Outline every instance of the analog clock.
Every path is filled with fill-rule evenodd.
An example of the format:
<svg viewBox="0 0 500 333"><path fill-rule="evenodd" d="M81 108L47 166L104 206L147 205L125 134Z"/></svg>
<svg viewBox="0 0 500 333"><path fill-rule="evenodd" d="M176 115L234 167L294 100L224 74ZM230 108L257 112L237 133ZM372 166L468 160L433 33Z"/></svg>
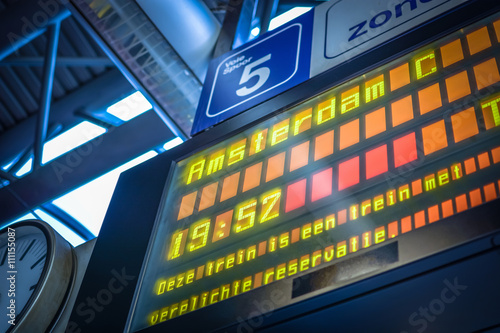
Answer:
<svg viewBox="0 0 500 333"><path fill-rule="evenodd" d="M73 247L46 223L38 220L29 220L13 224L0 231L0 307L6 314L0 322L0 332L41 332L49 330L56 323L68 297L74 279L75 267L75 259Z"/></svg>

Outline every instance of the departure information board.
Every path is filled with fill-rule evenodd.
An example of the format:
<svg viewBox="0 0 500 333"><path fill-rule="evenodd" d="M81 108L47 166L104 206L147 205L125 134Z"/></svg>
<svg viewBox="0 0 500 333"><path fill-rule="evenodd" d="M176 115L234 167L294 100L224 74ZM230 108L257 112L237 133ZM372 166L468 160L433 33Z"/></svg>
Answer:
<svg viewBox="0 0 500 333"><path fill-rule="evenodd" d="M164 195L165 201L157 222L131 316L131 331L159 324L276 282L309 273L404 234L455 215L498 197L500 182L500 73L500 15L495 15L412 52L398 59L333 88L185 159L174 164Z"/></svg>

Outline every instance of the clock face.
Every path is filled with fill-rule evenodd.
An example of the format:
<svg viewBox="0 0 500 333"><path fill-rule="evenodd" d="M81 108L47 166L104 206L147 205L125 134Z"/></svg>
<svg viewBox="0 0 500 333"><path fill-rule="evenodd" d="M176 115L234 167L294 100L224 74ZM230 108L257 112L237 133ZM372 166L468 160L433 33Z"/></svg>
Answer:
<svg viewBox="0 0 500 333"><path fill-rule="evenodd" d="M0 332L11 332L32 331L32 327L38 327L43 332L52 321L59 311L67 296L66 290L70 287L73 274L73 256L71 246L46 223L39 221L27 221L14 224L3 229L0 233L0 307L6 311L7 319L0 321Z"/></svg>
<svg viewBox="0 0 500 333"><path fill-rule="evenodd" d="M8 228L6 233L3 233L0 237L0 273L0 279L2 287L0 291L0 308L7 309L9 319L0 321L0 331L4 332L20 319L19 315L27 304L35 289L42 275L47 255L47 240L42 231L36 227L28 226L16 228Z"/></svg>

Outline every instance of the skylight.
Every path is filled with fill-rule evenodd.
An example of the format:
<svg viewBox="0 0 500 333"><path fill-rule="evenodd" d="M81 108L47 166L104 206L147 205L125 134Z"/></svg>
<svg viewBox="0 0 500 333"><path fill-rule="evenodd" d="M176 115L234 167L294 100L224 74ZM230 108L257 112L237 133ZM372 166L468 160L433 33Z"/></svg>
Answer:
<svg viewBox="0 0 500 333"><path fill-rule="evenodd" d="M87 121L83 121L52 139L48 141L44 144L42 160L42 164L45 164L58 157L74 149L99 136L106 132L106 129ZM30 172L32 169L33 158L30 158L15 174L15 176L20 177ZM4 166L4 168L8 168L10 166Z"/></svg>
<svg viewBox="0 0 500 333"><path fill-rule="evenodd" d="M167 142L163 145L163 149L168 150L173 148L183 143L183 140L181 138L177 137Z"/></svg>
<svg viewBox="0 0 500 333"><path fill-rule="evenodd" d="M109 172L53 201L53 204L64 210L83 225L97 237L117 182L121 172L125 171L157 155L156 151L150 151L128 162Z"/></svg>
<svg viewBox="0 0 500 333"><path fill-rule="evenodd" d="M147 100L139 91L134 93L114 104L107 108L107 112L115 116L123 121L128 121L141 114L153 108L152 106Z"/></svg>
<svg viewBox="0 0 500 333"><path fill-rule="evenodd" d="M13 159L13 160L6 164L7 165L2 166L2 168L5 172L6 171L16 162L16 159Z"/></svg>
<svg viewBox="0 0 500 333"><path fill-rule="evenodd" d="M270 21L269 29L268 30L270 31L288 22L309 11L312 7L294 7L288 11L278 16L277 16Z"/></svg>
<svg viewBox="0 0 500 333"><path fill-rule="evenodd" d="M32 170L32 166L33 158L30 158L15 174L16 177L20 177L26 174Z"/></svg>
<svg viewBox="0 0 500 333"><path fill-rule="evenodd" d="M101 135L106 132L106 129L87 121L84 121L80 123L45 143L43 151L42 163L44 164L73 149Z"/></svg>

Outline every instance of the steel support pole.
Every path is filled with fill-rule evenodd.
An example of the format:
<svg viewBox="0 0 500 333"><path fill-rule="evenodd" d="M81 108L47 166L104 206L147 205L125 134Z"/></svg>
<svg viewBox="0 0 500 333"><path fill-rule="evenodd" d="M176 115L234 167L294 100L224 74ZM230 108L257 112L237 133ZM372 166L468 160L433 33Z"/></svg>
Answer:
<svg viewBox="0 0 500 333"><path fill-rule="evenodd" d="M264 5L263 12L261 20L261 26L260 35L264 34L265 33L269 30L269 26L272 19L273 19L276 14L279 2L279 0L271 0L267 1L264 1Z"/></svg>
<svg viewBox="0 0 500 333"><path fill-rule="evenodd" d="M0 178L7 180L10 182L12 182L16 180L16 178L14 176L7 172L2 169L0 169Z"/></svg>
<svg viewBox="0 0 500 333"><path fill-rule="evenodd" d="M40 103L40 109L37 122L35 137L34 152L33 169L36 170L41 166L42 162L43 148L47 135L47 129L51 103L54 74L60 28L60 23L57 22L47 28L47 37L48 37L45 55L45 61L43 70L42 87Z"/></svg>
<svg viewBox="0 0 500 333"><path fill-rule="evenodd" d="M114 66L114 63L107 57L59 57L55 66L74 67L101 66ZM23 67L38 66L43 66L46 60L42 57L23 57L21 58L7 58L0 62L0 67L19 66Z"/></svg>
<svg viewBox="0 0 500 333"><path fill-rule="evenodd" d="M15 173L25 165L33 155L33 150L34 142L33 144L26 148L19 158L7 171L14 174ZM53 138L57 135L62 131L62 126L59 124L53 124L55 125L51 125L48 129L48 133L47 137L49 140Z"/></svg>

